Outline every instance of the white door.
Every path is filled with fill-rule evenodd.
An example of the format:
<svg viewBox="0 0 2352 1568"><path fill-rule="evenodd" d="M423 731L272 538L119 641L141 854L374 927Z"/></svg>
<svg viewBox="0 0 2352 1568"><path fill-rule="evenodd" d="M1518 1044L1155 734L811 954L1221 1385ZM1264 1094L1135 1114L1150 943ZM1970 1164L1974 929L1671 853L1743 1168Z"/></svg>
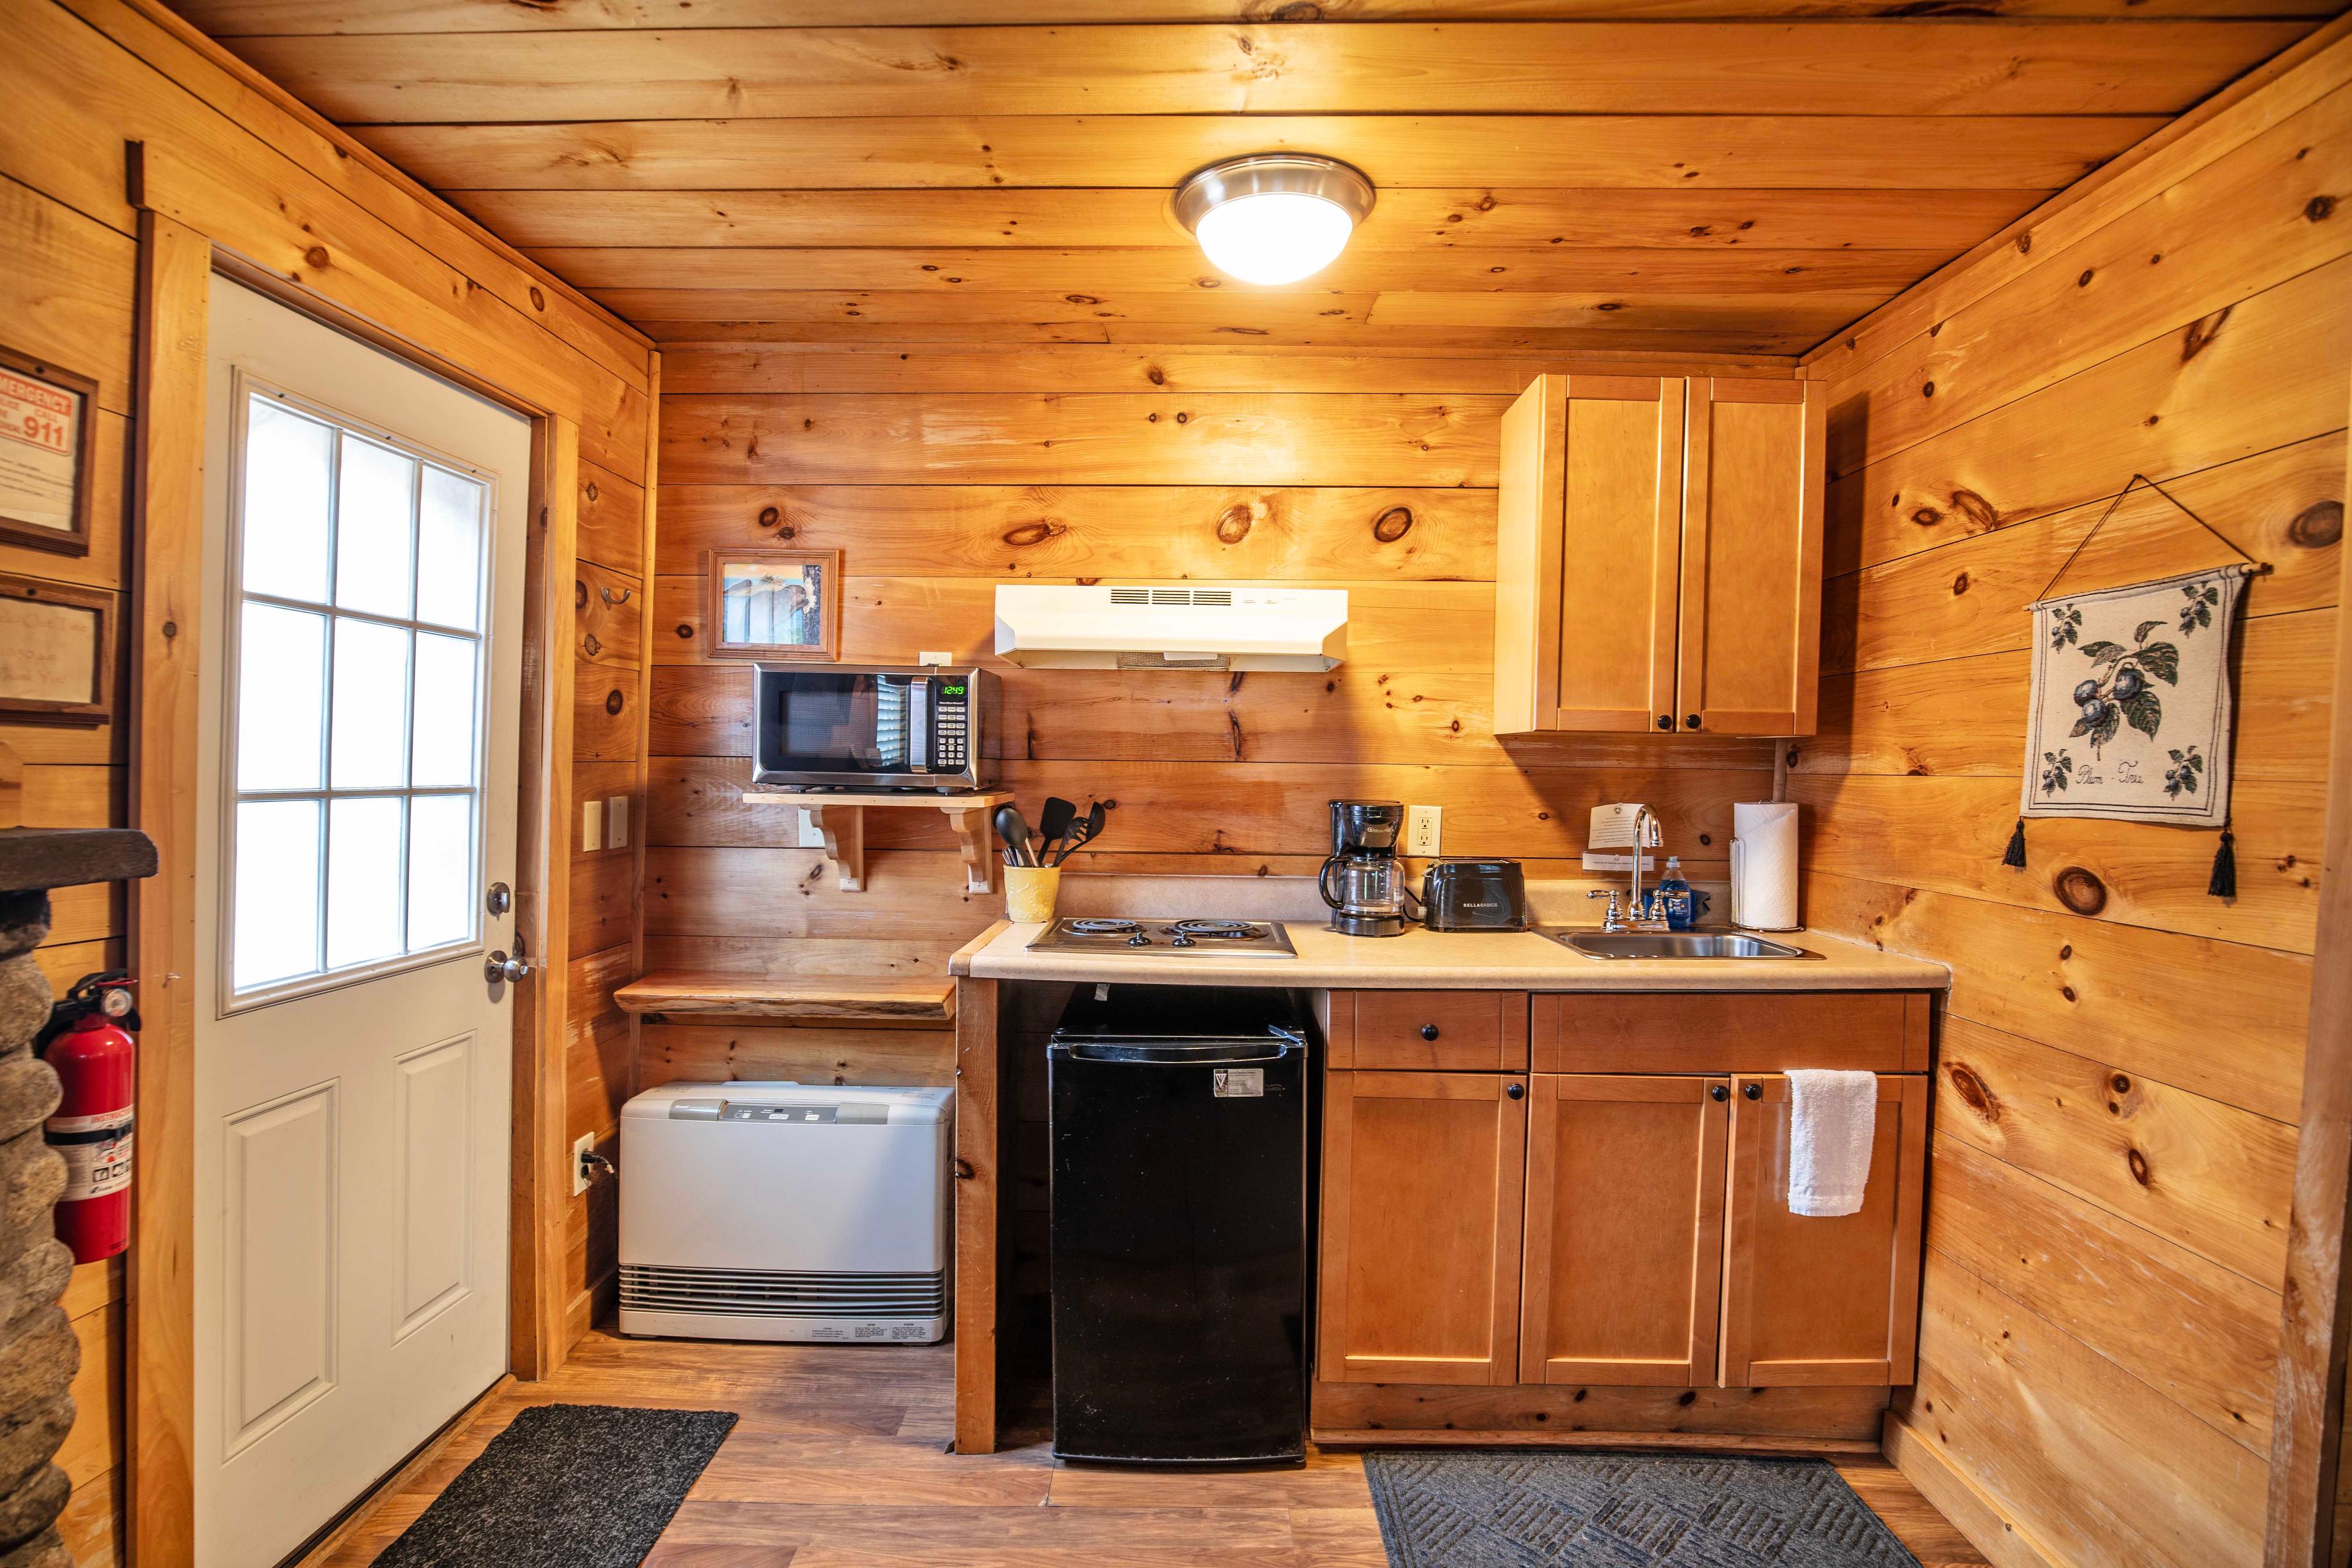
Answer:
<svg viewBox="0 0 2352 1568"><path fill-rule="evenodd" d="M514 915L488 889L514 880L521 617L530 426L520 417L218 277L211 292L199 908L196 988L196 1503L200 1568L275 1564L499 1376L507 1363L511 988L485 979L486 954L514 948Z"/></svg>

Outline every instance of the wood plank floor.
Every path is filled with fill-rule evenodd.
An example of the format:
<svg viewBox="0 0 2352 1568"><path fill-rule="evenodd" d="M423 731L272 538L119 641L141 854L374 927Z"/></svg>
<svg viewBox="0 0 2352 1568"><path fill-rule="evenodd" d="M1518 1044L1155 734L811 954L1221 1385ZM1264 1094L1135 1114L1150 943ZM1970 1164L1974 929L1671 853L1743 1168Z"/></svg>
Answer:
<svg viewBox="0 0 2352 1568"><path fill-rule="evenodd" d="M523 1407L562 1402L735 1410L742 1416L647 1561L659 1568L1092 1568L1112 1563L1158 1568L1387 1568L1359 1456L1318 1451L1303 1469L1226 1474L1146 1472L1057 1466L1040 1435L992 1457L959 1457L944 1452L952 1427L950 1348L772 1346L624 1340L600 1331L586 1337L554 1379L509 1386L485 1401L431 1460L320 1561L335 1568L369 1564ZM1927 1568L1958 1568L1987 1562L1889 1465L1873 1458L1840 1461L1839 1470Z"/></svg>

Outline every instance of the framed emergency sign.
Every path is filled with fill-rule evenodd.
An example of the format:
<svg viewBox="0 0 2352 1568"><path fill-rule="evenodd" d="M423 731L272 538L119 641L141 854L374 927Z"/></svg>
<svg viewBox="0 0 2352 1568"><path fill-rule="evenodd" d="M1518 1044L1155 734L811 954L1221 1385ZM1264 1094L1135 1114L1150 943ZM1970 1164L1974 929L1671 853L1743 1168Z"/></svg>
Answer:
<svg viewBox="0 0 2352 1568"><path fill-rule="evenodd" d="M89 552L95 458L96 381L0 346L0 540L75 556Z"/></svg>

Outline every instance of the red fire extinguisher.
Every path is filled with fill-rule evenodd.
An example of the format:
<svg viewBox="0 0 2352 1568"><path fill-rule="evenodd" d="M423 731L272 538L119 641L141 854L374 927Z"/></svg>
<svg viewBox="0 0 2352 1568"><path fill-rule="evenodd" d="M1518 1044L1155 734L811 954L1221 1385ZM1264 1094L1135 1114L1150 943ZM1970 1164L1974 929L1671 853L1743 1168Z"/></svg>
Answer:
<svg viewBox="0 0 2352 1568"><path fill-rule="evenodd" d="M40 1040L40 1052L58 1073L63 1087L62 1101L46 1124L46 1142L64 1157L68 1174L67 1187L56 1208L55 1234L70 1247L78 1264L96 1261L125 1251L129 1241L135 1089L135 1047L132 1032L139 1027L127 973L103 972L83 977L54 1008Z"/></svg>

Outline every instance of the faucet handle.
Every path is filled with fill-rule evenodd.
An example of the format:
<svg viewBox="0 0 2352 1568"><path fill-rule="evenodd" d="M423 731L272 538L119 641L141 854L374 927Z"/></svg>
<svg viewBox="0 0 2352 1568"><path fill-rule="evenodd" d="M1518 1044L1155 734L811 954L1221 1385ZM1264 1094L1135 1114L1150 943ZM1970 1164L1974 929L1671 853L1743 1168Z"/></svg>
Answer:
<svg viewBox="0 0 2352 1568"><path fill-rule="evenodd" d="M1609 900L1603 914L1604 931L1614 931L1620 929L1623 920L1620 890L1593 889L1586 890L1588 899L1606 897Z"/></svg>

